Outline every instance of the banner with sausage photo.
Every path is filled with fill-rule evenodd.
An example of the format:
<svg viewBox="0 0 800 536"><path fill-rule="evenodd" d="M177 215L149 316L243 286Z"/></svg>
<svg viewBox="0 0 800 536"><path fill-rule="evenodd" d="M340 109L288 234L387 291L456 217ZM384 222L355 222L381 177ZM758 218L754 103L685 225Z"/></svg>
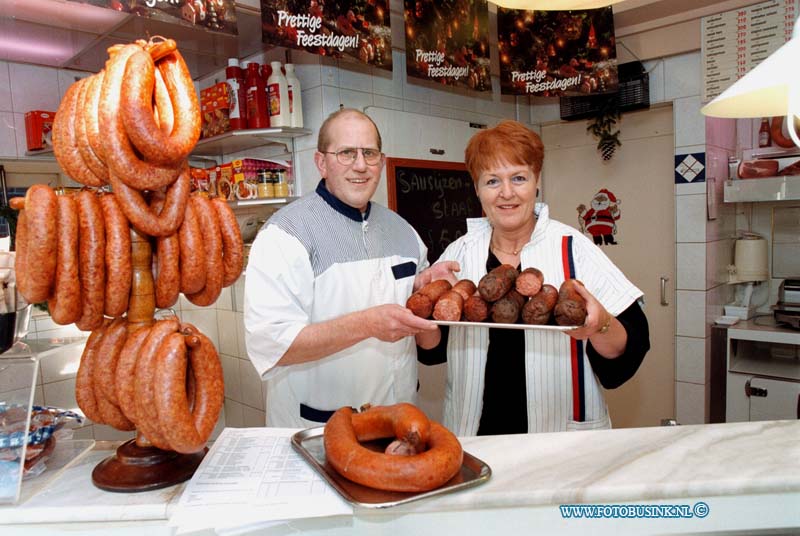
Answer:
<svg viewBox="0 0 800 536"><path fill-rule="evenodd" d="M339 59L349 59L388 70L392 70L392 55L389 0L339 0L326 2L322 0L261 0L262 42L270 45L300 49L312 53Z"/></svg>
<svg viewBox="0 0 800 536"><path fill-rule="evenodd" d="M238 34L234 0L69 0L112 9L166 22L174 22L177 18L182 24L194 26L201 26L210 30L234 35Z"/></svg>
<svg viewBox="0 0 800 536"><path fill-rule="evenodd" d="M406 68L408 76L439 82L446 85L467 87L476 91L491 91L489 38L488 25L488 4L486 0L404 0L404 10L406 41Z"/></svg>
<svg viewBox="0 0 800 536"><path fill-rule="evenodd" d="M558 11L532 11L498 8L497 19L501 82L501 93L513 95L556 96L575 96L613 92L618 90L617 62L612 8L608 7L590 10Z"/></svg>

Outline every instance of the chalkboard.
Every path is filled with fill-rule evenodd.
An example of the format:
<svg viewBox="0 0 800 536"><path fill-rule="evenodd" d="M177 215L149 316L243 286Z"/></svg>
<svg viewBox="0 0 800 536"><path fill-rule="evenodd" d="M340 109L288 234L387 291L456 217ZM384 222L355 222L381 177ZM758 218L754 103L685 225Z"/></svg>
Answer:
<svg viewBox="0 0 800 536"><path fill-rule="evenodd" d="M482 216L482 210L474 188L474 184L463 163L407 159L387 158L387 186L389 207L397 212L415 228L428 248L428 260L432 263L436 261L450 243L466 233L466 219Z"/></svg>

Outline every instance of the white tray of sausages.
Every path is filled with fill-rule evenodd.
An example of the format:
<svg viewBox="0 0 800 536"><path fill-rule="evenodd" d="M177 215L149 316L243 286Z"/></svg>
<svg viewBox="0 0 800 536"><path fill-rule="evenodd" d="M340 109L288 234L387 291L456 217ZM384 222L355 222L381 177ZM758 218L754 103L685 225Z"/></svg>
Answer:
<svg viewBox="0 0 800 536"><path fill-rule="evenodd" d="M347 501L355 506L374 509L387 508L414 501L477 486L488 480L491 475L491 469L485 462L464 451L461 470L449 481L439 488L425 492L394 492L375 489L358 484L343 477L326 461L323 437L324 426L299 431L291 437L291 445L308 463L318 473ZM386 445L375 440L376 450L382 450Z"/></svg>
<svg viewBox="0 0 800 536"><path fill-rule="evenodd" d="M432 322L438 325L447 326L470 327L495 328L525 330L567 331L579 328L581 326L541 325L514 323L475 322L465 321L446 321L431 319Z"/></svg>

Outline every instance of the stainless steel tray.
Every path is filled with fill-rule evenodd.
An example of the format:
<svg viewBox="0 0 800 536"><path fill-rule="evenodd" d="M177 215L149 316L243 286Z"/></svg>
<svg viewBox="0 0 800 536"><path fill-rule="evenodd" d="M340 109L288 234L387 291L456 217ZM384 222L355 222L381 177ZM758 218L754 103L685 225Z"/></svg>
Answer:
<svg viewBox="0 0 800 536"><path fill-rule="evenodd" d="M500 328L507 329L536 330L563 331L567 331L581 327L578 326L544 325L521 324L482 322L456 321L450 321L430 320L435 324L440 325L466 327Z"/></svg>
<svg viewBox="0 0 800 536"><path fill-rule="evenodd" d="M440 495L476 486L485 482L491 477L491 469L486 463L464 451L462 466L460 472L440 488L426 492L393 492L374 489L352 482L341 476L326 461L323 439L324 426L299 431L291 437L291 444L326 481L346 500L355 506L370 508L386 508L426 498Z"/></svg>

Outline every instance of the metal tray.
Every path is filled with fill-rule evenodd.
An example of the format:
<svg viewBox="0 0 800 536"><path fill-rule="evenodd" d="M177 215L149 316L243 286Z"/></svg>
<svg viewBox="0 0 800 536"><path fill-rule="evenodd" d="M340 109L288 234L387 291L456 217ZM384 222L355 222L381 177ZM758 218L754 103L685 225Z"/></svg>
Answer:
<svg viewBox="0 0 800 536"><path fill-rule="evenodd" d="M567 331L579 328L580 326L543 325L521 324L482 322L456 321L450 321L430 320L437 325L456 326L462 327L467 326L472 327L495 328L511 329L532 330Z"/></svg>
<svg viewBox="0 0 800 536"><path fill-rule="evenodd" d="M374 489L352 482L341 476L326 461L323 440L324 427L317 427L296 432L291 439L291 444L308 462L342 497L353 505L368 508L386 508L477 486L487 481L491 475L491 469L486 463L464 451L461 471L440 488L425 492L393 492Z"/></svg>

